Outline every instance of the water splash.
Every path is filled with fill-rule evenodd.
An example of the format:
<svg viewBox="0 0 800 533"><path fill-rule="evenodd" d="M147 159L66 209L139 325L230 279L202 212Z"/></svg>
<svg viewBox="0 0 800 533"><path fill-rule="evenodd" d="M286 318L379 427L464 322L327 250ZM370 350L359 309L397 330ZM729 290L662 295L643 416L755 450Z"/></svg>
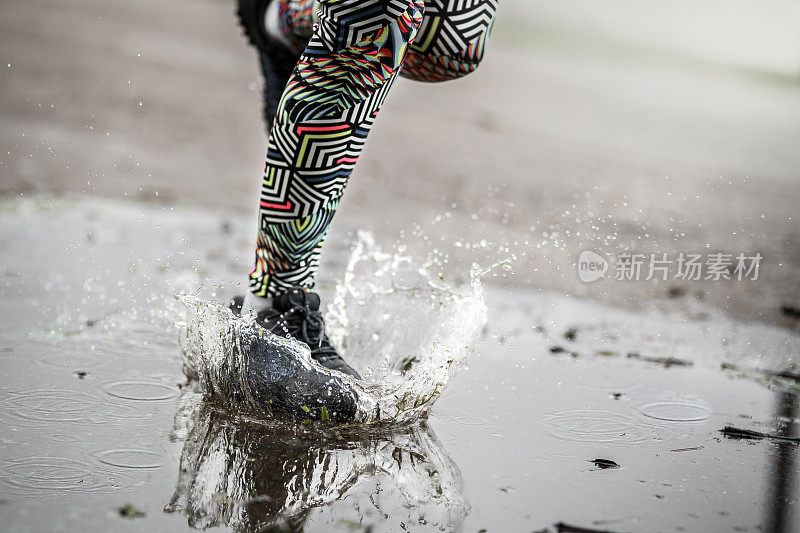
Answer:
<svg viewBox="0 0 800 533"><path fill-rule="evenodd" d="M463 367L486 320L487 313L479 277L482 273L474 266L468 286L458 289L447 285L433 275L431 265L422 264L400 253L384 253L369 234L362 231L359 235L342 282L327 313L329 334L348 361L362 373L364 381L345 379L358 393L358 421L364 423L381 422L403 424L423 418L459 369ZM252 391L245 390L244 365L228 347L237 329L242 331L252 327L253 316L237 317L217 303L205 301L193 294L178 297L187 309L178 322L186 374L196 378L205 392L224 401L236 401L237 408L257 406ZM303 365L318 365L311 358L307 346L296 341L267 334L265 340L292 354Z"/></svg>
<svg viewBox="0 0 800 533"><path fill-rule="evenodd" d="M408 422L425 415L456 373L463 367L486 320L487 312L477 267L470 273L470 284L462 290L451 287L435 277L431 263L420 264L404 254L383 252L369 233L360 232L343 279L336 289L336 295L327 313L330 336L348 361L362 369L367 382L366 390L380 401L383 421Z"/></svg>

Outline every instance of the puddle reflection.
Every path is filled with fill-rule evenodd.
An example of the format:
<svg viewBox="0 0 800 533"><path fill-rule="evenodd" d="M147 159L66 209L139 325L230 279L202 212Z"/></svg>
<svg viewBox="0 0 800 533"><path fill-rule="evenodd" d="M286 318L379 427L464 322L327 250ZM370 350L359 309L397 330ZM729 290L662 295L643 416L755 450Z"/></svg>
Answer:
<svg viewBox="0 0 800 533"><path fill-rule="evenodd" d="M376 520L401 518L426 530L457 529L470 508L464 497L461 473L446 453L429 426L421 424L388 433L354 436L326 435L292 427L259 424L235 419L200 400L197 394L187 391L180 400L183 406L176 417L175 436L184 441L177 484L173 496L164 511L182 513L193 528L226 526L238 531L283 529L301 530L312 509L329 505L347 496L355 515L348 514L347 520L367 525Z"/></svg>
<svg viewBox="0 0 800 533"><path fill-rule="evenodd" d="M768 506L766 521L768 531L772 533L788 533L793 530L792 508L795 501L792 490L797 472L796 458L797 444L791 442L783 441L776 444L778 451L773 455L772 474L771 478L773 482L770 488L772 492L772 504ZM778 423L778 435L785 437L792 437L792 426L798 415L798 395L785 391L779 391L776 400L776 419Z"/></svg>

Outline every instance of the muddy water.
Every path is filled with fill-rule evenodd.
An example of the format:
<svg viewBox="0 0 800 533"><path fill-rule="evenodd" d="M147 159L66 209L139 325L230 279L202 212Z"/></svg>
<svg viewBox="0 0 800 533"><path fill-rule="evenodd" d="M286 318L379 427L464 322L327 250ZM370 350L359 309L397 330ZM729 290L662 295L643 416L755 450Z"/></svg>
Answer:
<svg viewBox="0 0 800 533"><path fill-rule="evenodd" d="M308 531L419 530L557 531L559 523L604 531L790 531L798 528L798 445L784 439L729 439L721 431L726 425L778 436L800 436L797 384L752 372L721 370L722 362L740 367L782 370L799 361L800 339L793 333L763 325L735 323L706 309L689 308L643 314L625 312L555 294L509 290L490 282L485 289L488 322L463 370L456 374L424 422L372 432L329 432L234 416L209 406L182 375L173 294L203 286L204 297L222 300L237 291L249 244L248 221L236 217L143 205L32 200L2 203L0 310L0 463L0 515L7 530L126 530L177 531L216 526L240 531L304 525ZM344 271L349 253L334 244L320 285L328 302L335 296L334 278ZM369 355L355 357L359 369L370 366Z"/></svg>

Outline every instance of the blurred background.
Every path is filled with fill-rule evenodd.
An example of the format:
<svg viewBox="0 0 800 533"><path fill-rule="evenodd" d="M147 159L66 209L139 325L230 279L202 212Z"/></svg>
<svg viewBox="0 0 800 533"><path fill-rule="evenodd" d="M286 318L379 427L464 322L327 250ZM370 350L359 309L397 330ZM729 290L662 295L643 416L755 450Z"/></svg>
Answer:
<svg viewBox="0 0 800 533"><path fill-rule="evenodd" d="M348 261L357 230L369 230L382 248L431 258L447 281L465 282L473 261L485 268L509 258L509 266L484 275L489 316L468 367L451 384L427 421L439 436L417 438L433 458L458 466L464 486L453 491L471 505L463 531L495 529L499 516L508 531L798 531L798 354L800 354L800 3L797 0L503 0L482 67L463 80L433 85L399 79L381 111L328 236L317 285L327 303ZM312 502L330 474L354 484L342 499L313 511L308 530L376 531L425 528L417 515L418 493L409 501L358 458L375 456L373 443L363 453L324 454L325 442L285 452L332 466L305 481L288 460L284 479L264 456L282 447L268 431L212 423L201 410L187 414L173 294L203 289L216 302L242 292L256 234L256 212L267 141L256 52L247 45L235 18L234 0L0 0L0 512L4 530L188 531L217 521L232 527L266 487L280 495L285 485ZM758 280L580 281L575 262L586 250L610 261L622 254L762 254ZM217 491L217 485L197 483L214 492L197 514L162 513L172 494L186 494L186 464L210 465L231 492ZM390 480L414 480L421 464L411 456ZM413 322L383 314L389 334ZM404 437L391 437L392 458L410 444ZM738 440L755 430L762 440Z"/></svg>
<svg viewBox="0 0 800 533"><path fill-rule="evenodd" d="M503 0L487 57L476 74L451 84L429 85L402 80L396 85L371 137L331 231L332 247L357 229L369 229L386 242L413 231L406 245L428 250L434 242L445 248L454 266L515 256L513 272L502 279L504 284L546 288L630 307L675 305L676 297L703 301L738 318L785 323L800 303L800 149L800 4L792 0L608 1ZM99 197L233 211L254 219L266 141L261 115L261 80L254 51L247 46L236 23L233 2L220 0L123 1L119 0L2 0L0 94L0 189L7 198L21 195ZM758 282L613 282L580 283L574 264L583 249L610 257L618 253L759 252L765 256ZM242 276L250 262L242 249Z"/></svg>

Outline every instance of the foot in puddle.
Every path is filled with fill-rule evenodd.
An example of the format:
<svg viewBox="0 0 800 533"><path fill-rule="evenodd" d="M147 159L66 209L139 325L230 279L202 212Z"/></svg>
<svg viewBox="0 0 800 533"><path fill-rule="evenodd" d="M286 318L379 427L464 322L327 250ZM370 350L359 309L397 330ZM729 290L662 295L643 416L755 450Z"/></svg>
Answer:
<svg viewBox="0 0 800 533"><path fill-rule="evenodd" d="M257 323L269 331L280 336L290 337L306 344L310 349L312 358L327 368L341 372L357 379L362 379L357 371L347 364L330 341L325 330L324 319L320 310L320 298L317 294L298 287L272 297L272 306L258 313L256 317ZM241 314L244 298L240 296L234 298L229 307L237 315Z"/></svg>
<svg viewBox="0 0 800 533"><path fill-rule="evenodd" d="M240 377L253 404L276 414L290 415L304 419L346 422L356 420L358 408L358 393L352 382L338 373L360 380L360 375L345 362L332 345L325 331L325 323L319 310L320 300L318 295L298 289L274 297L272 307L258 313L255 322L235 322L229 335L231 359L241 371ZM231 302L230 309L240 316L243 298L237 297ZM310 358L298 356L304 352L296 344L292 346L292 340L301 342L308 347ZM324 368L312 363L311 358Z"/></svg>
<svg viewBox="0 0 800 533"><path fill-rule="evenodd" d="M326 369L314 363L304 346L290 339L283 339L269 332L257 322L235 321L231 325L226 339L229 369L220 369L226 374L230 373L233 380L206 380L207 382L236 388L239 383L241 390L220 391L224 396L248 403L257 408L273 414L313 420L330 420L334 422L348 422L356 419L358 408L358 393L352 382L340 373Z"/></svg>

